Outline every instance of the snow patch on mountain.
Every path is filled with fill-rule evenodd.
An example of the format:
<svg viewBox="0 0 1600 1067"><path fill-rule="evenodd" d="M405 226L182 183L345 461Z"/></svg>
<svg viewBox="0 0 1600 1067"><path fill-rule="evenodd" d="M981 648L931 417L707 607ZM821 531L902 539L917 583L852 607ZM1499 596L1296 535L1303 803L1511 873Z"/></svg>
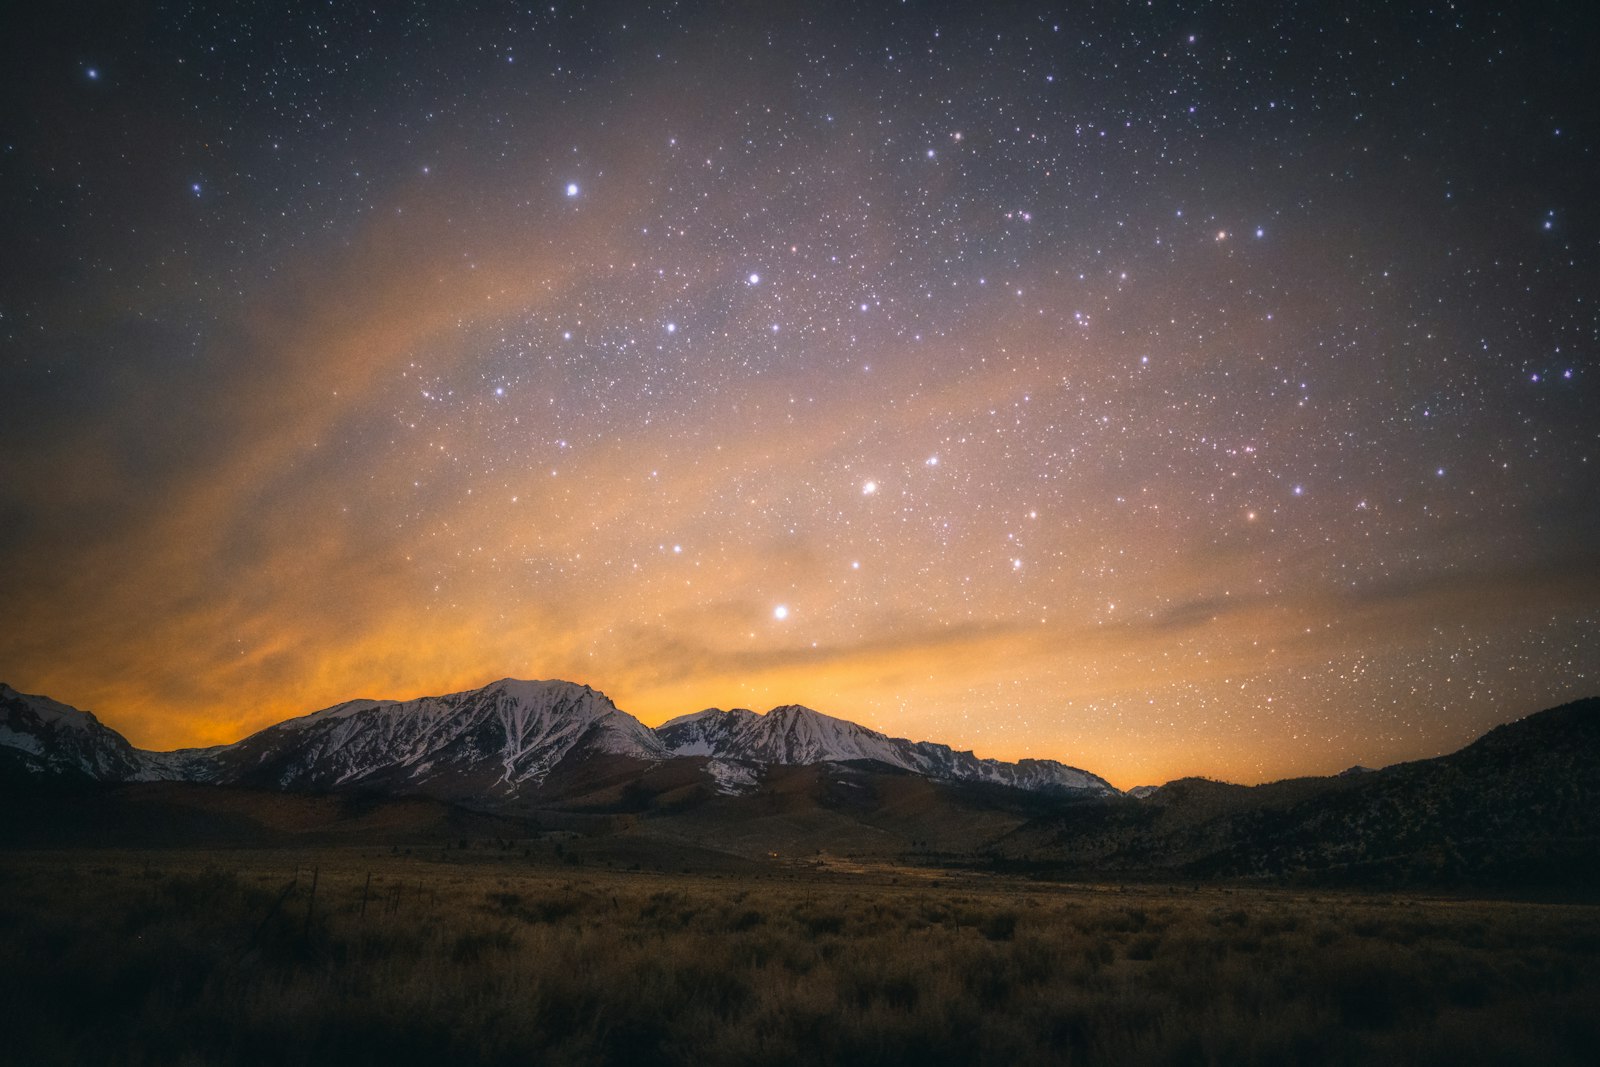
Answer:
<svg viewBox="0 0 1600 1067"><path fill-rule="evenodd" d="M31 733L18 732L7 726L0 726L0 746L10 747L35 756L44 756L46 752L45 744L39 737Z"/></svg>
<svg viewBox="0 0 1600 1067"><path fill-rule="evenodd" d="M759 766L743 762L715 759L707 761L705 769L715 783L717 792L722 795L735 796L746 795L756 790L759 786L761 778L761 770Z"/></svg>

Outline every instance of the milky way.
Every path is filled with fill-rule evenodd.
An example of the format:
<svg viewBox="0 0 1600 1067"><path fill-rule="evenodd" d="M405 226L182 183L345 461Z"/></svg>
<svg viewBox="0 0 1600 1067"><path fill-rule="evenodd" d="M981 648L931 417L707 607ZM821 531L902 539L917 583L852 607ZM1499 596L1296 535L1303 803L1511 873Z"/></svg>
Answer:
<svg viewBox="0 0 1600 1067"><path fill-rule="evenodd" d="M1600 595L1595 348L1600 338L1592 33L1565 9L1518 5L1105 5L1073 11L907 3L852 7L573 5L194 10L185 5L6 15L0 167L6 271L0 295L0 677L85 707L145 746L209 743L345 698L445 692L508 675L587 681L650 723L701 707L799 702L891 732L1007 757L1052 755L1130 785L1191 772L1248 781L1447 752L1494 724L1598 688Z"/></svg>

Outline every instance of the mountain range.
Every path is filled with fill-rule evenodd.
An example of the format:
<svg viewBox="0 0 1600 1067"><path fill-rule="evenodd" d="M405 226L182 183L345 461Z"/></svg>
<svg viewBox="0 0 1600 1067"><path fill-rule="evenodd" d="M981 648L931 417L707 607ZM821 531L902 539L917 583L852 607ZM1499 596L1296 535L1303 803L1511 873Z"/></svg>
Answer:
<svg viewBox="0 0 1600 1067"><path fill-rule="evenodd" d="M1545 891L1593 896L1600 887L1600 698L1576 701L1498 727L1458 752L1427 760L1247 787L1192 777L1122 793L1089 772L1048 760L995 761L930 742L903 740L801 707L697 711L650 729L583 684L505 679L477 690L407 701L353 701L276 724L231 745L171 752L140 751L90 713L0 686L0 846L407 844L478 841L576 861L668 867L849 857L876 863L1000 872L1068 880L1192 879Z"/></svg>
<svg viewBox="0 0 1600 1067"><path fill-rule="evenodd" d="M1050 760L997 761L939 744L897 738L794 704L760 715L746 709L709 709L669 721L654 731L588 686L562 681L526 681L507 678L475 690L405 701L354 700L270 726L231 745L166 752L140 751L92 714L0 684L0 755L16 773L109 782L174 780L297 791L359 790L489 802L538 795L555 769L606 755L644 763L690 760L714 790L727 795L751 791L771 766L869 761L939 780L983 782L1056 795L1115 795L1118 791L1099 776Z"/></svg>

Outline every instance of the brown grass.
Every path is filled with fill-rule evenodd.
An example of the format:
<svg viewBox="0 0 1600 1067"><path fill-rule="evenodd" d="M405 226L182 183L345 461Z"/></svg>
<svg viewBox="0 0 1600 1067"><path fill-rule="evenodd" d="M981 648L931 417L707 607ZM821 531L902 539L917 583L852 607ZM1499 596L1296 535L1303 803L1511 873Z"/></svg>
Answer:
<svg viewBox="0 0 1600 1067"><path fill-rule="evenodd" d="M0 856L0 1061L11 1063L920 1063L1587 1063L1600 1041L1600 910L1593 907L1308 895L1219 889L1125 890L986 882L894 884L889 875L724 877L551 870L513 859L469 866L347 853L43 854Z"/></svg>

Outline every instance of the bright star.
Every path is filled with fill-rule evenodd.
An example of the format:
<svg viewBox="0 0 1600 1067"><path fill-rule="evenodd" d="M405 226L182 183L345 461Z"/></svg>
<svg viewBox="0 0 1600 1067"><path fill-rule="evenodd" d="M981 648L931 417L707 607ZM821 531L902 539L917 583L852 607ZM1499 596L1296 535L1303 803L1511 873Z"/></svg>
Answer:
<svg viewBox="0 0 1600 1067"><path fill-rule="evenodd" d="M579 194L579 187L577 183L573 182L567 184L565 191L568 198L575 197Z"/></svg>
<svg viewBox="0 0 1600 1067"><path fill-rule="evenodd" d="M773 610L773 615L776 620L782 621L788 617L789 611L786 605L779 604Z"/></svg>
<svg viewBox="0 0 1600 1067"><path fill-rule="evenodd" d="M876 493L878 487L876 481L867 481L862 488L863 495L872 495Z"/></svg>

